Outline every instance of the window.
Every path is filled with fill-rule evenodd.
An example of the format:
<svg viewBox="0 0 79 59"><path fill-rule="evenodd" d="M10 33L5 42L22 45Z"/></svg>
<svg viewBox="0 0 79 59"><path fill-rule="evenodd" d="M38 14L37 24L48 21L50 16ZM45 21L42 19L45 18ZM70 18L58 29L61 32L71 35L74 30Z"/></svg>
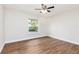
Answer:
<svg viewBox="0 0 79 59"><path fill-rule="evenodd" d="M38 32L38 20L36 19L29 19L29 32Z"/></svg>

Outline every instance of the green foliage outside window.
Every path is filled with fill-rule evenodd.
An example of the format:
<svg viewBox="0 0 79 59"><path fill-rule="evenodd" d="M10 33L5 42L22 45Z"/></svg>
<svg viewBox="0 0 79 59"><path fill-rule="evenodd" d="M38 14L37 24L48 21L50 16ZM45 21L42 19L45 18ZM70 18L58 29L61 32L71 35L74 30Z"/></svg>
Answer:
<svg viewBox="0 0 79 59"><path fill-rule="evenodd" d="M38 20L36 19L29 19L29 32L37 32L38 30Z"/></svg>

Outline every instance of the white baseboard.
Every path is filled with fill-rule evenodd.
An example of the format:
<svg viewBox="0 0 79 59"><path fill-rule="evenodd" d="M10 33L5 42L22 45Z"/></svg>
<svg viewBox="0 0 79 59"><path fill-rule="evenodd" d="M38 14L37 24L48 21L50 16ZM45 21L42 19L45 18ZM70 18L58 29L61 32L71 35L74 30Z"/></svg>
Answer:
<svg viewBox="0 0 79 59"><path fill-rule="evenodd" d="M23 39L11 40L11 41L8 41L4 43L12 43L12 42L22 41L22 40L29 40L35 38L43 37L47 35L40 35L41 36L29 37L29 38L23 38ZM54 38L64 41L79 45L79 43L78 42L75 42L67 39L61 38L60 37L52 36L52 35L49 35L49 37ZM3 47L0 50L2 50ZM3 45L4 46L4 45Z"/></svg>
<svg viewBox="0 0 79 59"><path fill-rule="evenodd" d="M79 43L77 42L76 42L66 39L54 36L49 35L49 37L58 39L64 41L75 44L79 45Z"/></svg>
<svg viewBox="0 0 79 59"><path fill-rule="evenodd" d="M47 35L40 35L38 36L31 37L20 39L19 39L8 41L4 42L7 44L7 43L11 43L19 41L28 40L35 38L43 37Z"/></svg>
<svg viewBox="0 0 79 59"><path fill-rule="evenodd" d="M2 44L0 48L0 53L1 53L5 44Z"/></svg>

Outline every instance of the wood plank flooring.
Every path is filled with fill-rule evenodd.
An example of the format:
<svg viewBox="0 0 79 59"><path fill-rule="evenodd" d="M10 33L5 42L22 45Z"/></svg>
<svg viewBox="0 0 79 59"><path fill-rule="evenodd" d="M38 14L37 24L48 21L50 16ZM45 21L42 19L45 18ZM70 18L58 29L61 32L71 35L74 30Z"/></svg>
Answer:
<svg viewBox="0 0 79 59"><path fill-rule="evenodd" d="M13 43L6 44L2 52L2 54L78 54L79 52L79 45L77 45L63 41L53 38L47 37L40 37L42 38L38 38L29 40L21 41Z"/></svg>

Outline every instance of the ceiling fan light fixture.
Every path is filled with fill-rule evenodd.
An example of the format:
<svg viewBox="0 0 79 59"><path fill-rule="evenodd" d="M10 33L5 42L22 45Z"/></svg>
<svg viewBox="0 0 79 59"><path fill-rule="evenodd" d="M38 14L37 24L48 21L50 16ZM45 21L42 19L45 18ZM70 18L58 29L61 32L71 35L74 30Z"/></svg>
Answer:
<svg viewBox="0 0 79 59"><path fill-rule="evenodd" d="M41 10L40 13L47 14L49 12L46 10Z"/></svg>

